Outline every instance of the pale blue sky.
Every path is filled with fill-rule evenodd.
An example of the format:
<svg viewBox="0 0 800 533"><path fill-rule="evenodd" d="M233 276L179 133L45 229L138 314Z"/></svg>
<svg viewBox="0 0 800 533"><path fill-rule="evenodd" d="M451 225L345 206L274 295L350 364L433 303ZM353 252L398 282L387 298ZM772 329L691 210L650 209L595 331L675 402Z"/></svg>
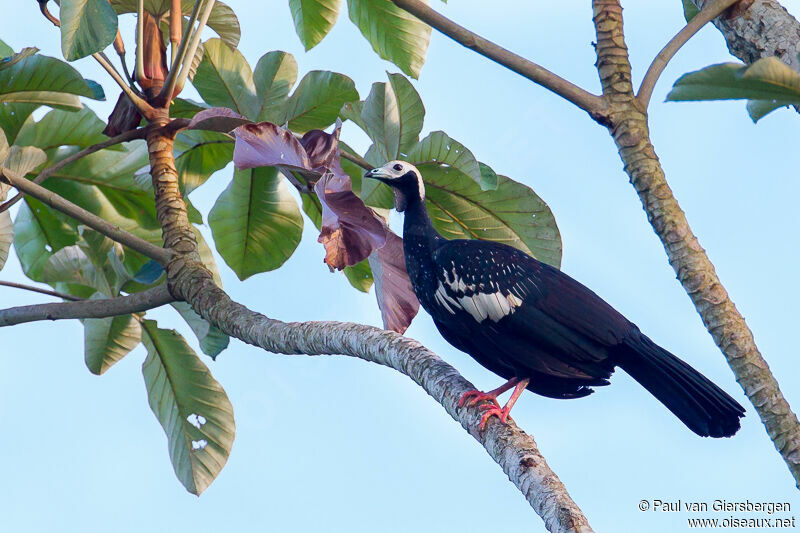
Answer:
<svg viewBox="0 0 800 533"><path fill-rule="evenodd" d="M481 447L413 382L391 370L344 357L275 356L236 341L214 362L206 360L234 403L238 431L231 458L216 482L199 499L185 492L171 470L164 433L149 409L140 370L145 351L140 347L102 377L91 376L83 364L81 325L68 321L22 325L0 331L0 428L0 456L5 457L0 486L0 531L251 531L544 531L541 521ZM535 436L540 448L597 531L685 531L687 514L642 513L636 509L640 499L790 501L800 515L800 502L792 478L677 280L625 174L609 134L571 104L434 33L418 86L427 110L424 133L442 128L496 170L531 186L552 206L564 243L563 270L596 291L659 343L688 361L747 406L742 429L733 439L712 440L696 437L622 371L609 386L583 400L557 401L526 393L513 410L517 423ZM800 409L800 372L796 341L798 199L798 114L782 110L753 126L741 103L661 103L672 82L684 72L731 59L719 33L709 26L684 48L666 70L653 96L651 134L673 190L791 403ZM591 43L594 39L589 2L493 2L454 0L433 6L451 18L593 91L599 90ZM282 269L240 282L218 257L225 286L233 298L269 316L285 320L338 319L380 325L375 298L352 290L341 275L329 275L312 225L307 223L303 243ZM252 65L266 51L281 49L295 54L301 70L330 69L352 76L362 97L395 66L380 60L343 13L329 37L305 54L293 30L287 2L230 0L242 23L241 50ZM683 24L680 2L625 1L626 33L637 84L653 56ZM60 57L58 32L41 18L35 2L5 2L0 37L15 48L36 45L46 54ZM407 332L449 361L480 388L495 388L501 381L444 342L423 312ZM230 167L217 174L191 198L205 215L231 178ZM75 66L104 85L110 101L89 104L105 118L118 92L90 60L80 60ZM51 299L0 288L2 308ZM162 326L177 327L195 345L193 336L173 312L149 312ZM367 139L347 123L341 138L363 151ZM6 280L25 280L14 256L0 274ZM783 3L800 15L800 1Z"/></svg>

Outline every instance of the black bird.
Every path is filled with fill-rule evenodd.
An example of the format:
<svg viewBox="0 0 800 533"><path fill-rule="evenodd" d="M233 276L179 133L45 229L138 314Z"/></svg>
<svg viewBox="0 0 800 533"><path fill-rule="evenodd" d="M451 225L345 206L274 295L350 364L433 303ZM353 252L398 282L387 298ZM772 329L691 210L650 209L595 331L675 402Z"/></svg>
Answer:
<svg viewBox="0 0 800 533"><path fill-rule="evenodd" d="M512 247L500 243L477 240L446 240L433 228L425 206L425 189L421 174L413 165L402 161L393 161L367 172L365 177L379 180L394 188L396 209L405 213L403 238L406 266L417 297L445 339L455 347L467 353L483 366L507 380L505 384L490 392L469 391L461 399L460 406L485 400L481 429L491 416L498 416L504 424L512 407L525 388L550 398L567 399L584 397L594 392L592 387L606 385L616 366L622 368L661 402L688 427L699 436L730 437L738 431L745 409L723 390L679 358L654 343L633 324L588 288L560 271ZM514 387L514 393L502 409L496 401L497 396Z"/></svg>

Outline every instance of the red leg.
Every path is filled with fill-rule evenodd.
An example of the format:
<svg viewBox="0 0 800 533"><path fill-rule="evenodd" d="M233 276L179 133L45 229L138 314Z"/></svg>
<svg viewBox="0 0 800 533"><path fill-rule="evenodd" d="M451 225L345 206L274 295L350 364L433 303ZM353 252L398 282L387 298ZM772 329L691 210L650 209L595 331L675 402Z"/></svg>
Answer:
<svg viewBox="0 0 800 533"><path fill-rule="evenodd" d="M505 406L500 409L499 405L483 404L478 407L486 411L481 419L480 430L483 431L489 418L493 416L497 416L503 424L507 423L511 409L527 386L530 380L527 378L516 383L514 391Z"/></svg>
<svg viewBox="0 0 800 533"><path fill-rule="evenodd" d="M485 393L477 390L467 392L463 394L458 403L458 407L463 407L465 404L469 407L474 405L482 400L486 400L490 401L499 408L499 405L496 400L497 397L514 386L518 383L518 378L512 378L496 389L486 392Z"/></svg>

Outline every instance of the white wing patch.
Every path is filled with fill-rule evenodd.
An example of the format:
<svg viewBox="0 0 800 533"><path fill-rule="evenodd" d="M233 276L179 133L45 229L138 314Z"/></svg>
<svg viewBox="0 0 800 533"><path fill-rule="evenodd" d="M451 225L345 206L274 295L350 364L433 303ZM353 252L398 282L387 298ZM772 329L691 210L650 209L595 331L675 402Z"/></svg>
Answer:
<svg viewBox="0 0 800 533"><path fill-rule="evenodd" d="M438 285L437 291L435 293L435 297L436 301L440 303L450 314L455 314L453 307L460 308L458 302L447 294L445 287L444 287L441 282Z"/></svg>
<svg viewBox="0 0 800 533"><path fill-rule="evenodd" d="M496 323L504 317L513 313L522 304L522 300L511 294L504 295L499 290L492 293L478 292L471 296L464 296L458 299L461 306L467 312L479 323L488 318Z"/></svg>

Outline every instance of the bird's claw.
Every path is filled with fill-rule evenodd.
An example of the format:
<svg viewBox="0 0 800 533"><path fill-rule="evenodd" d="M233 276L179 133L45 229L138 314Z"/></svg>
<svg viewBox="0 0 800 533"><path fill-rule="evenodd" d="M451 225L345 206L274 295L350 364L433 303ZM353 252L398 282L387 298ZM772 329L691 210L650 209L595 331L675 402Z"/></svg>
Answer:
<svg viewBox="0 0 800 533"><path fill-rule="evenodd" d="M493 404L483 404L486 405L492 405L499 408L499 404L496 399L496 395L491 393L486 393L476 390L464 392L457 404L459 408L464 406L471 407L481 401L489 401Z"/></svg>
<svg viewBox="0 0 800 533"><path fill-rule="evenodd" d="M483 404L477 407L485 411L481 419L481 422L479 427L480 431L483 431L488 421L492 416L496 416L500 419L501 423L506 424L509 420L513 420L509 415L510 409L506 407L500 408L499 405Z"/></svg>

